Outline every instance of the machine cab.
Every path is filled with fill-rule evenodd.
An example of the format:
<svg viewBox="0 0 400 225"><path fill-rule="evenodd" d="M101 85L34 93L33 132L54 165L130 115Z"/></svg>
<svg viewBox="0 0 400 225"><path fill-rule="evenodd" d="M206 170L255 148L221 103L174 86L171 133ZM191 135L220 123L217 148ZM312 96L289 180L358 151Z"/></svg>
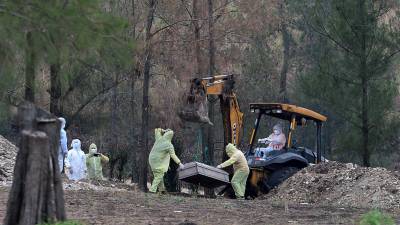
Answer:
<svg viewBox="0 0 400 225"><path fill-rule="evenodd" d="M323 158L321 152L321 132L322 124L328 119L324 116L311 110L294 105L278 103L250 103L250 111L257 115L251 134L249 144L249 148L246 154L250 165L256 166L258 164L262 165L267 164L270 159L282 154L283 153L293 153L297 155L289 154L292 158L294 157L301 156L295 161L299 161L299 167L303 167L310 163L319 163ZM284 127L283 131L286 139L285 145L278 150L264 151L259 151L268 148L268 144L258 143L258 139L262 137L265 138L272 132L272 127L273 123L269 122L271 126L270 130L260 129L260 124L263 126L267 124L267 122L272 120L277 121ZM315 138L316 144L316 152L304 147L294 146L294 138L295 130L299 127L303 127L307 126L316 126ZM255 151L262 154L255 155Z"/></svg>

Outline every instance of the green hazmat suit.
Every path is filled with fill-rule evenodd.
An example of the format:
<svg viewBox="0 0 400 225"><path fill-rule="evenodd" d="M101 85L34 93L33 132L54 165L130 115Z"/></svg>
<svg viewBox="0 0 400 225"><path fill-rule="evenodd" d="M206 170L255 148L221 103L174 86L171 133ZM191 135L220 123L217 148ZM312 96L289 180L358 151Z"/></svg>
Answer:
<svg viewBox="0 0 400 225"><path fill-rule="evenodd" d="M109 158L106 156L100 153L99 155L97 152L97 146L93 143L92 143L89 148L89 154L86 154L86 163L88 175L88 178L94 180L104 180L102 169L103 164L109 162Z"/></svg>
<svg viewBox="0 0 400 225"><path fill-rule="evenodd" d="M249 169L246 158L245 157L243 153L239 150L232 144L228 144L226 147L226 152L227 154L230 158L218 166L219 168L223 168L228 166L233 165L234 170L234 174L231 180L231 184L234 190L237 199L238 198L243 198L245 193L246 184L247 178L249 174Z"/></svg>
<svg viewBox="0 0 400 225"><path fill-rule="evenodd" d="M180 164L181 162L175 153L174 148L171 142L174 134L173 130L164 130L160 128L155 128L155 142L153 146L149 155L149 163L154 176L153 182L149 191L153 193L157 192L158 188L160 192L165 190L163 178L165 174L168 170L171 157L175 163Z"/></svg>

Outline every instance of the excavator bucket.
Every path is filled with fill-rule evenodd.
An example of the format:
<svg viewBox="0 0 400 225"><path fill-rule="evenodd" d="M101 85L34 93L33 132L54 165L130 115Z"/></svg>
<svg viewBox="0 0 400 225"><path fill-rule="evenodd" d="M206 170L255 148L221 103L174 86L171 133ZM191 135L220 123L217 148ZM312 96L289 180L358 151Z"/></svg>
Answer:
<svg viewBox="0 0 400 225"><path fill-rule="evenodd" d="M186 121L199 123L203 123L213 125L208 116L208 106L207 99L206 90L201 80L202 79L193 79L191 82L191 86L189 91L186 95L183 107L178 114L180 118Z"/></svg>

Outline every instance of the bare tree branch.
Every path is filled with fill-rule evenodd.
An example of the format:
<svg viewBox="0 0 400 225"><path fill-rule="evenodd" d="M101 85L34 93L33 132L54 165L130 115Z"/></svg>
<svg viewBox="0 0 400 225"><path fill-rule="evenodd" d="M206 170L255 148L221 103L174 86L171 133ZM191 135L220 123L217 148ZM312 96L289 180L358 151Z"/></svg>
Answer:
<svg viewBox="0 0 400 225"><path fill-rule="evenodd" d="M123 82L128 80L128 78L126 78L119 80L120 81L114 83L108 87L105 88L101 90L95 94L91 96L82 104L81 105L72 115L70 119L72 121L74 121L81 111L88 105L96 98L101 95L105 94L106 93L113 88L116 87ZM123 77L127 77L129 76L125 76Z"/></svg>

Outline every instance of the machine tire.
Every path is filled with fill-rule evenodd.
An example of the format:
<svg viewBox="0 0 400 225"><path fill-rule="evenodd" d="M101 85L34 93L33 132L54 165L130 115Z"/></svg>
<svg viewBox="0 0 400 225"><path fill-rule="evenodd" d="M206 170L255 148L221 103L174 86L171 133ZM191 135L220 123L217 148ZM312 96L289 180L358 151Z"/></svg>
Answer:
<svg viewBox="0 0 400 225"><path fill-rule="evenodd" d="M263 190L263 192L267 193L272 189L276 187L284 181L293 175L298 171L299 171L299 168L295 167L283 167L281 168L276 170L271 173L271 175L266 178L263 182L263 188L260 190Z"/></svg>

